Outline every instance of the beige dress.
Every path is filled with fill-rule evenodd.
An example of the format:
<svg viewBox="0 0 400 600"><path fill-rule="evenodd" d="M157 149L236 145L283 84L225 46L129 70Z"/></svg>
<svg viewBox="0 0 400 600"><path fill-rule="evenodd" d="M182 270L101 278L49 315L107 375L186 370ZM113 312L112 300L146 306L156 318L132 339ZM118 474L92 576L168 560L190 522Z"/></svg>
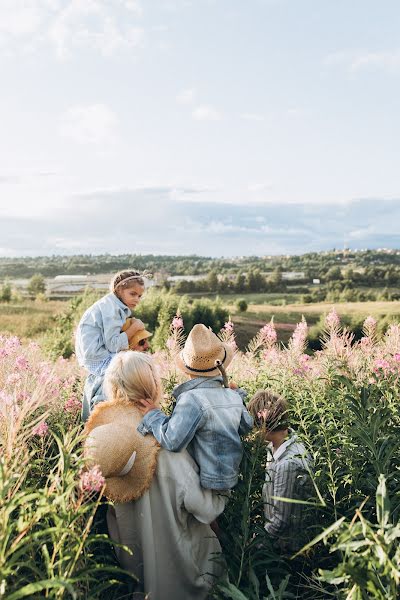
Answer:
<svg viewBox="0 0 400 600"><path fill-rule="evenodd" d="M134 573L139 579L138 591L148 595L149 600L201 600L206 598L210 587L217 577L222 574L221 562L217 559L221 549L218 540L209 525L224 510L226 498L211 490L201 488L199 478L197 465L185 449L179 453L172 453L161 449L158 456L157 469L149 490L138 500L121 504L116 504L108 509L107 519L110 536L113 541L126 545L133 551L133 556L116 547L117 555L122 567Z"/></svg>

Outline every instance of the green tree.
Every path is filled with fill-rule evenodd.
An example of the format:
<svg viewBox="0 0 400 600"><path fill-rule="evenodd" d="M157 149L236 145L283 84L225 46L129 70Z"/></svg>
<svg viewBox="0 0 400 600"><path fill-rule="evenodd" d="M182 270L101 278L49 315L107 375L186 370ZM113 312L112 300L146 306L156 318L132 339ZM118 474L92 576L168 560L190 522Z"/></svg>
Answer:
<svg viewBox="0 0 400 600"><path fill-rule="evenodd" d="M236 302L236 305L239 311L242 312L246 312L248 308L248 305L245 299L243 298L242 299L238 299Z"/></svg>
<svg viewBox="0 0 400 600"><path fill-rule="evenodd" d="M2 286L0 290L0 301L5 302L10 302L12 298L12 289L10 283L7 281L5 281Z"/></svg>
<svg viewBox="0 0 400 600"><path fill-rule="evenodd" d="M40 294L44 294L46 290L46 286L44 276L39 273L32 275L27 288L30 295L36 298Z"/></svg>

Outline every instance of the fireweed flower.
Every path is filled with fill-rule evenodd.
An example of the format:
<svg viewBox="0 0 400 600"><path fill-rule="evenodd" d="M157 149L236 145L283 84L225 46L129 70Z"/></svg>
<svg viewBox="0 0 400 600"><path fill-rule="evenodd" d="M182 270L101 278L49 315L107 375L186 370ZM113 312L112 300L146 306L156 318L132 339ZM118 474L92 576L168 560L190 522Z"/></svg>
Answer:
<svg viewBox="0 0 400 600"><path fill-rule="evenodd" d="M297 324L294 332L291 339L291 349L298 351L303 351L306 343L308 331L308 326L306 321L303 316L302 321Z"/></svg>
<svg viewBox="0 0 400 600"><path fill-rule="evenodd" d="M172 328L174 329L178 329L183 328L183 320L181 316L179 315L177 315L173 318L172 323Z"/></svg>
<svg viewBox="0 0 400 600"><path fill-rule="evenodd" d="M363 328L367 335L367 336L371 337L375 332L376 331L377 321L372 316L368 316L365 320L363 324Z"/></svg>
<svg viewBox="0 0 400 600"><path fill-rule="evenodd" d="M266 345L270 346L276 343L277 339L277 334L274 326L272 322L270 322L263 326L261 330L260 331L263 341Z"/></svg>
<svg viewBox="0 0 400 600"><path fill-rule="evenodd" d="M325 319L325 324L328 329L335 329L339 327L340 325L340 318L335 309L334 307L328 314Z"/></svg>
<svg viewBox="0 0 400 600"><path fill-rule="evenodd" d="M18 373L12 373L8 375L6 379L6 384L9 385L16 385L20 383L21 381L21 375Z"/></svg>
<svg viewBox="0 0 400 600"><path fill-rule="evenodd" d="M26 358L25 356L21 355L17 357L15 361L15 366L20 370L27 370L29 367L29 362Z"/></svg>
<svg viewBox="0 0 400 600"><path fill-rule="evenodd" d="M88 493L95 492L100 492L106 482L102 474L98 465L96 465L86 471L83 471L80 476L80 482L79 482L81 490Z"/></svg>
<svg viewBox="0 0 400 600"><path fill-rule="evenodd" d="M71 397L67 399L64 405L64 409L68 412L71 413L75 413L79 411L81 409L82 405L81 401L75 396L71 396Z"/></svg>
<svg viewBox="0 0 400 600"><path fill-rule="evenodd" d="M223 329L228 332L233 332L234 330L234 323L230 320L224 324Z"/></svg>
<svg viewBox="0 0 400 600"><path fill-rule="evenodd" d="M8 394L3 390L0 390L0 403L2 403L6 405L7 406L12 406L14 402L12 396Z"/></svg>
<svg viewBox="0 0 400 600"><path fill-rule="evenodd" d="M35 426L32 431L32 435L35 435L40 437L44 437L47 433L49 429L49 428L46 422L42 420L42 422Z"/></svg>

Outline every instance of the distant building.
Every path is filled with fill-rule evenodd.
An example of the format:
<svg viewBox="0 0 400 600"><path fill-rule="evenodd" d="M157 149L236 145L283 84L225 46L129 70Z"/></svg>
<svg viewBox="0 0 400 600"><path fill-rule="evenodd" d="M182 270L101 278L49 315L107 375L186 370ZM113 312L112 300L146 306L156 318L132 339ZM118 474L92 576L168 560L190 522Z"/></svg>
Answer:
<svg viewBox="0 0 400 600"><path fill-rule="evenodd" d="M305 273L303 272L296 272L292 271L294 272L282 272L282 279L285 280L299 280L304 279L305 275Z"/></svg>
<svg viewBox="0 0 400 600"><path fill-rule="evenodd" d="M46 279L46 293L48 297L67 298L84 292L88 288L101 292L106 293L109 291L109 287L112 274L101 274L97 275L59 275L51 279ZM154 280L147 280L146 287L150 287L156 284Z"/></svg>
<svg viewBox="0 0 400 600"><path fill-rule="evenodd" d="M111 276L109 274L105 275L59 275L51 279L46 280L46 293L48 297L59 297L59 298L72 296L84 292L86 288L90 288L94 290L102 291L106 293L109 289L109 284Z"/></svg>

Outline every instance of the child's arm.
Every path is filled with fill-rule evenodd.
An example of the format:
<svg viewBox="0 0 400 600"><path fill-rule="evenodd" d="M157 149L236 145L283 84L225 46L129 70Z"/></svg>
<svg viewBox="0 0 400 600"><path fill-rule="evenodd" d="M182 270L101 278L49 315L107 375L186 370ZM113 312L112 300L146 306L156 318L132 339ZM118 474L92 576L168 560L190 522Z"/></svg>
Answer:
<svg viewBox="0 0 400 600"><path fill-rule="evenodd" d="M103 331L105 347L109 352L113 354L123 350L127 350L129 347L129 336L134 335L132 334L144 327L143 323L138 319L134 319L132 324L126 332L121 332L121 317L116 311L113 315L105 314L103 317Z"/></svg>
<svg viewBox="0 0 400 600"><path fill-rule="evenodd" d="M156 408L149 410L149 404L144 401L142 406L147 408L145 415L137 429L143 436L151 432L162 447L170 451L178 452L187 446L194 436L197 430L202 424L205 418L202 410L198 404L194 401L190 393L186 393L181 396L175 408L171 417L166 416L162 411Z"/></svg>
<svg viewBox="0 0 400 600"><path fill-rule="evenodd" d="M245 407L243 406L240 424L239 427L239 433L240 435L244 435L250 431L251 431L254 425L254 421L252 416L249 413Z"/></svg>

